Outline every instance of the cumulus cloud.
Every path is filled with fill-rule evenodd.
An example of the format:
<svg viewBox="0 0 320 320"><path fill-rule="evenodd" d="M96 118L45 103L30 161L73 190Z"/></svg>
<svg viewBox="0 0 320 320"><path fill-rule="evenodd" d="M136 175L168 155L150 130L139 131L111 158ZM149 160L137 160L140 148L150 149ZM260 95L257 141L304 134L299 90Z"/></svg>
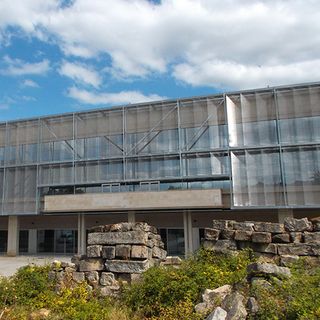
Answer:
<svg viewBox="0 0 320 320"><path fill-rule="evenodd" d="M59 73L76 81L81 83L90 85L96 88L100 86L102 80L98 73L88 66L82 65L78 63L64 62L61 66L59 70Z"/></svg>
<svg viewBox="0 0 320 320"><path fill-rule="evenodd" d="M81 103L93 105L102 105L104 104L109 105L126 104L143 102L163 100L167 97L162 97L158 95L154 94L146 95L138 91L123 91L115 93L96 93L86 90L82 90L78 88L73 86L73 87L69 88L67 94L69 97L74 99Z"/></svg>
<svg viewBox="0 0 320 320"><path fill-rule="evenodd" d="M193 85L223 86L235 88L262 85L317 80L314 71L318 66L318 58L320 50L320 2L315 0L294 0L290 1L266 0L163 0L159 3L145 0L75 0L62 7L59 0L26 0L22 1L2 0L0 4L0 29L5 30L7 26L17 26L26 32L42 39L54 39L65 55L86 58L103 58L107 67L111 62L111 73L123 77L145 77L155 73L170 73L178 80ZM309 74L303 67L309 67Z"/></svg>
<svg viewBox="0 0 320 320"><path fill-rule="evenodd" d="M24 87L39 88L39 85L34 81L30 79L27 79L23 80L23 81L21 85Z"/></svg>
<svg viewBox="0 0 320 320"><path fill-rule="evenodd" d="M8 56L3 57L3 62L6 67L4 69L0 70L1 73L5 75L15 76L30 75L41 75L45 74L49 71L50 67L49 62L47 59L45 59L39 62L33 63L26 62L19 59L13 59Z"/></svg>

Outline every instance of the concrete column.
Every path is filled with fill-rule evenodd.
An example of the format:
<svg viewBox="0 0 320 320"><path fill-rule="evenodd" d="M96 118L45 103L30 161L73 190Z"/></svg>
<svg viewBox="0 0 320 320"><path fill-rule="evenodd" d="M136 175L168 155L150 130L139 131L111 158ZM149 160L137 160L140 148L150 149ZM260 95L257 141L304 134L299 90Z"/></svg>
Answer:
<svg viewBox="0 0 320 320"><path fill-rule="evenodd" d="M28 232L28 253L31 254L36 254L37 252L37 229L29 229Z"/></svg>
<svg viewBox="0 0 320 320"><path fill-rule="evenodd" d="M18 216L9 216L8 219L8 232L7 251L7 255L13 257L19 254L19 220Z"/></svg>
<svg viewBox="0 0 320 320"><path fill-rule="evenodd" d="M200 247L200 241L199 228L192 228L193 234L193 251L195 251L199 249Z"/></svg>
<svg viewBox="0 0 320 320"><path fill-rule="evenodd" d="M86 230L85 215L83 214L78 214L78 254L82 255L86 254L86 234Z"/></svg>
<svg viewBox="0 0 320 320"><path fill-rule="evenodd" d="M184 232L185 252L186 257L192 253L193 253L193 236L192 223L192 219L191 212L189 211L183 211L183 218Z"/></svg>
<svg viewBox="0 0 320 320"><path fill-rule="evenodd" d="M133 223L137 222L136 221L136 218L135 211L128 211L128 222Z"/></svg>
<svg viewBox="0 0 320 320"><path fill-rule="evenodd" d="M292 217L292 218L294 217L293 210L294 209L278 209L278 221L279 223L283 223L285 218L288 217Z"/></svg>

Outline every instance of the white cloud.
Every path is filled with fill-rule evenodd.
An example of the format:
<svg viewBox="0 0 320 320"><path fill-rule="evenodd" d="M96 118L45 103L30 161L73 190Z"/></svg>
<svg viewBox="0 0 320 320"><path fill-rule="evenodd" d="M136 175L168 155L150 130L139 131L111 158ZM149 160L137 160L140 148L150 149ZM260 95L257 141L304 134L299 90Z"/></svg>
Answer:
<svg viewBox="0 0 320 320"><path fill-rule="evenodd" d="M60 74L68 77L76 81L81 83L90 85L96 88L100 86L102 82L102 80L98 73L92 69L90 67L79 64L80 63L63 62L59 70Z"/></svg>
<svg viewBox="0 0 320 320"><path fill-rule="evenodd" d="M19 59L13 59L6 55L3 59L5 65L6 65L5 69L0 70L0 73L7 75L15 76L30 75L41 75L45 74L50 70L49 61L45 59L39 62L33 63L26 62Z"/></svg>
<svg viewBox="0 0 320 320"><path fill-rule="evenodd" d="M2 0L0 4L0 29L4 30L8 26L17 26L29 34L37 36L41 39L54 39L66 55L72 55L87 58L97 57L104 59L106 68L111 60L111 73L123 77L145 77L151 74L169 72L179 80L194 85L224 86L236 88L259 85L248 77L251 77L261 85L316 80L314 71L318 66L320 47L320 2L315 0L294 0L290 1L268 0L162 0L158 5L146 0L75 0L66 7L59 7L60 0L22 0L18 1ZM309 75L302 68L307 66L311 69Z"/></svg>
<svg viewBox="0 0 320 320"><path fill-rule="evenodd" d="M34 81L30 79L25 79L24 81L23 79L22 86L24 87L39 88L39 85Z"/></svg>
<svg viewBox="0 0 320 320"><path fill-rule="evenodd" d="M158 95L154 94L149 95L145 95L138 91L123 91L115 93L96 93L85 90L78 89L77 87L70 87L68 91L67 95L81 103L95 105L104 105L102 104L113 105L126 104L143 102L163 100L167 97L162 97Z"/></svg>

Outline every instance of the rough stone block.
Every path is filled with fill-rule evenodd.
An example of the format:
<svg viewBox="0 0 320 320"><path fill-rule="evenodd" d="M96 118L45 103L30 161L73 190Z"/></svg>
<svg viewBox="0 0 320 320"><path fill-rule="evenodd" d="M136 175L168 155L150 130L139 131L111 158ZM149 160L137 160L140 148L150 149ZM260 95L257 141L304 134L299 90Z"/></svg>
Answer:
<svg viewBox="0 0 320 320"><path fill-rule="evenodd" d="M90 233L97 232L105 232L105 226L101 225L99 226L95 226L88 229L89 234Z"/></svg>
<svg viewBox="0 0 320 320"><path fill-rule="evenodd" d="M300 243L302 244L279 244L278 247L278 254L281 255L292 255L303 256L314 255L314 251L312 247L312 245L304 244Z"/></svg>
<svg viewBox="0 0 320 320"><path fill-rule="evenodd" d="M109 260L115 259L115 246L103 246L102 249L102 257Z"/></svg>
<svg viewBox="0 0 320 320"><path fill-rule="evenodd" d="M235 222L233 226L233 227L235 230L248 231L254 231L254 227L253 229L254 223L252 222Z"/></svg>
<svg viewBox="0 0 320 320"><path fill-rule="evenodd" d="M115 252L116 258L125 260L129 260L131 255L131 246L129 245L116 245Z"/></svg>
<svg viewBox="0 0 320 320"><path fill-rule="evenodd" d="M311 219L313 220L311 221L313 225L313 230L316 231L320 231L320 218L313 218L315 219Z"/></svg>
<svg viewBox="0 0 320 320"><path fill-rule="evenodd" d="M228 313L222 308L218 306L211 312L205 320L223 320L227 319L227 317Z"/></svg>
<svg viewBox="0 0 320 320"><path fill-rule="evenodd" d="M88 236L88 245L103 244L101 245L107 244L105 245L127 244L142 244L146 245L148 240L148 234L140 231L130 231L126 232L118 232L96 233L89 233Z"/></svg>
<svg viewBox="0 0 320 320"><path fill-rule="evenodd" d="M209 228L205 228L204 231L204 236L206 240L218 240L219 238L220 230L216 229Z"/></svg>
<svg viewBox="0 0 320 320"><path fill-rule="evenodd" d="M138 222L133 225L133 230L146 232L156 234L158 233L157 228L156 228L153 226L148 225L147 223L142 222Z"/></svg>
<svg viewBox="0 0 320 320"><path fill-rule="evenodd" d="M83 272L73 272L72 277L72 278L76 283L80 283L84 281L85 281L85 273Z"/></svg>
<svg viewBox="0 0 320 320"><path fill-rule="evenodd" d="M222 301L221 308L227 312L227 318L225 319L232 320L242 320L246 319L247 315L247 312L245 306L245 297L239 293L238 292L234 292L230 294Z"/></svg>
<svg viewBox="0 0 320 320"><path fill-rule="evenodd" d="M303 237L304 242L307 243L316 244L320 245L320 232L304 232Z"/></svg>
<svg viewBox="0 0 320 320"><path fill-rule="evenodd" d="M94 287L96 287L99 283L99 273L96 271L92 271L88 272L85 272L85 278L87 279L88 283Z"/></svg>
<svg viewBox="0 0 320 320"><path fill-rule="evenodd" d="M121 223L119 223L111 225L110 228L110 232L124 232L131 231L133 228L133 223L125 222Z"/></svg>
<svg viewBox="0 0 320 320"><path fill-rule="evenodd" d="M271 237L271 233L267 232L253 232L252 235L252 242L257 243L271 243L272 238Z"/></svg>
<svg viewBox="0 0 320 320"><path fill-rule="evenodd" d="M293 232L312 231L313 229L312 223L306 218L298 219L293 218L289 217L286 217L284 220L284 226L286 231Z"/></svg>
<svg viewBox="0 0 320 320"><path fill-rule="evenodd" d="M237 243L238 249L242 249L249 248L253 250L255 252L273 254L277 254L277 244L268 243L270 244L262 243L255 243L247 241L247 242L238 241Z"/></svg>
<svg viewBox="0 0 320 320"><path fill-rule="evenodd" d="M93 246L88 246L87 249L87 257L92 258L96 258L101 257L102 253L102 246L100 245L91 245Z"/></svg>
<svg viewBox="0 0 320 320"><path fill-rule="evenodd" d="M100 271L104 269L103 259L88 258L87 259L81 260L79 263L79 270L80 272L95 271Z"/></svg>
<svg viewBox="0 0 320 320"><path fill-rule="evenodd" d="M131 249L131 258L136 259L147 259L148 257L148 247L144 246L133 245Z"/></svg>
<svg viewBox="0 0 320 320"><path fill-rule="evenodd" d="M280 267L274 264L270 263L252 263L247 266L247 272L249 277L262 276L273 276L281 278L287 278L291 276L291 273L289 268L285 267Z"/></svg>
<svg viewBox="0 0 320 320"><path fill-rule="evenodd" d="M234 239L235 231L233 230L226 229L222 229L220 233L220 239L227 240L232 240Z"/></svg>
<svg viewBox="0 0 320 320"><path fill-rule="evenodd" d="M233 226L235 222L234 220L213 220L212 224L212 228L215 229L221 230L224 229L233 229Z"/></svg>
<svg viewBox="0 0 320 320"><path fill-rule="evenodd" d="M114 274L110 272L102 272L100 278L100 284L103 286L112 286L116 284L116 282Z"/></svg>
<svg viewBox="0 0 320 320"><path fill-rule="evenodd" d="M279 233L283 233L285 232L284 225L279 223L263 222L255 222L254 225L254 230L257 232L262 232Z"/></svg>
<svg viewBox="0 0 320 320"><path fill-rule="evenodd" d="M303 239L302 232L290 232L290 238L291 242L296 243L301 243Z"/></svg>
<svg viewBox="0 0 320 320"><path fill-rule="evenodd" d="M236 242L232 240L224 240L210 241L204 240L203 243L204 248L215 251L216 252L225 252L231 250L237 250Z"/></svg>
<svg viewBox="0 0 320 320"><path fill-rule="evenodd" d="M227 295L231 293L232 289L232 286L230 285L226 285L222 286L213 290L209 289L206 289L203 294L202 297L203 301L205 302L209 305L213 305L218 302L221 302Z"/></svg>
<svg viewBox="0 0 320 320"><path fill-rule="evenodd" d="M235 231L234 240L239 241L249 241L251 240L252 232L253 231L247 231L237 230Z"/></svg>
<svg viewBox="0 0 320 320"><path fill-rule="evenodd" d="M149 262L148 260L140 261L136 261L116 260L107 260L105 263L106 270L110 272L121 273L141 273L145 271L149 268Z"/></svg>
<svg viewBox="0 0 320 320"><path fill-rule="evenodd" d="M152 257L157 258L161 260L165 260L167 253L166 251L160 248L156 247L155 246L152 250Z"/></svg>
<svg viewBox="0 0 320 320"><path fill-rule="evenodd" d="M281 266L287 267L291 266L291 265L299 260L299 256L295 255L284 255L280 256L280 262Z"/></svg>
<svg viewBox="0 0 320 320"><path fill-rule="evenodd" d="M290 234L288 233L283 233L279 234L276 234L272 236L272 242L277 243L290 243Z"/></svg>
<svg viewBox="0 0 320 320"><path fill-rule="evenodd" d="M259 306L257 300L253 297L249 297L247 302L247 306L246 304L248 310L251 315L252 315L256 314L259 310Z"/></svg>
<svg viewBox="0 0 320 320"><path fill-rule="evenodd" d="M101 296L105 297L108 296L117 297L119 294L120 287L119 285L116 285L112 286L102 286L104 287L100 288L100 292Z"/></svg>

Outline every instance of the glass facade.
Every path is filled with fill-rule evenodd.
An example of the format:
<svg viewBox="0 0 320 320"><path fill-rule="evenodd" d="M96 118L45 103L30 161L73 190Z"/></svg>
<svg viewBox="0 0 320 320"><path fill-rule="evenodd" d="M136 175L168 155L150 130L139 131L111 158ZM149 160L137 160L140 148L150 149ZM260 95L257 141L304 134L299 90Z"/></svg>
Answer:
<svg viewBox="0 0 320 320"><path fill-rule="evenodd" d="M160 191L165 190L218 188L231 193L231 208L275 207L320 207L320 84L304 85L229 93L218 95L121 107L10 122L0 124L0 211L1 215L18 214L38 214L41 210L41 196L48 194L61 194L99 192Z"/></svg>

